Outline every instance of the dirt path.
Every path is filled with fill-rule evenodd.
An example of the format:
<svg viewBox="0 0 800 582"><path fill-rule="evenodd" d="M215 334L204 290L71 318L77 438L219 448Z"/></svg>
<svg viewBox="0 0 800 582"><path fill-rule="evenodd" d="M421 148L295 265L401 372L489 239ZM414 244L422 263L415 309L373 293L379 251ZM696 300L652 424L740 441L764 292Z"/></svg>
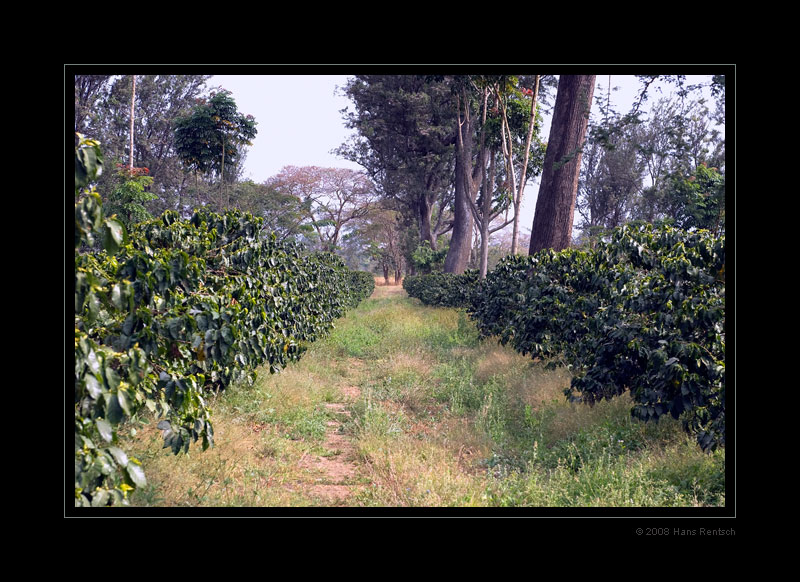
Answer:
<svg viewBox="0 0 800 582"><path fill-rule="evenodd" d="M350 415L347 403L336 403L327 403L326 407L332 415L341 419L327 421L328 429L323 446L326 452L322 455L304 456L299 462L300 468L310 471L314 476L314 481L308 484L305 490L308 496L319 501L320 505L332 506L341 505L358 489L358 466L356 462L357 451L349 437L342 432L343 423ZM358 396L358 388L352 388L354 398Z"/></svg>
<svg viewBox="0 0 800 582"><path fill-rule="evenodd" d="M326 409L337 419L328 421L328 428L323 448L327 451L323 455L305 456L298 463L301 468L314 474L313 482L308 483L304 489L309 497L318 501L319 505L332 506L347 505L347 500L365 485L359 483L359 469L356 446L343 431L343 425L350 416L349 405L360 397L360 389L354 385L342 389L343 402L326 403ZM377 285L372 298L384 298L404 293L402 286L388 286ZM349 363L353 368L359 368L365 364L361 360L351 359Z"/></svg>

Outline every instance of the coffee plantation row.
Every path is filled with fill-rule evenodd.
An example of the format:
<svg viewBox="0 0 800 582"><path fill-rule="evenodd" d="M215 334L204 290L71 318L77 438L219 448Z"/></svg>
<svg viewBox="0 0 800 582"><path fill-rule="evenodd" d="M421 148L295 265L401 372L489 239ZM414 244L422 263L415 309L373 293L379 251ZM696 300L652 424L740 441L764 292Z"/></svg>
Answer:
<svg viewBox="0 0 800 582"><path fill-rule="evenodd" d="M629 391L634 401L632 416L645 421L657 420L666 413L681 420L703 450L710 451L725 444L725 239L703 231L686 232L666 226L621 226L593 249L544 250L532 256L507 256L481 282L475 270L459 275L440 273L408 277L403 282L408 294L426 304L466 309L484 337L491 336L525 354L553 365L567 365L572 372L571 383L564 393L573 401L591 404Z"/></svg>
<svg viewBox="0 0 800 582"><path fill-rule="evenodd" d="M177 454L199 440L203 449L213 445L213 429L206 401L207 390L220 390L237 381L252 381L261 366L275 372L301 357L308 344L328 334L335 321L373 292L374 278L370 273L350 271L339 257L329 253L303 254L294 243L277 241L274 235L262 233L263 220L234 210L221 215L199 209L188 221L169 210L158 219L138 224L127 233L116 220L104 217L99 195L87 187L96 169L91 154L92 142L79 149L76 161L76 192L75 287L75 505L101 506L127 503L129 492L146 483L140 462L118 447L117 426L145 409L158 417L165 445ZM93 245L102 243L104 251L92 250Z"/></svg>

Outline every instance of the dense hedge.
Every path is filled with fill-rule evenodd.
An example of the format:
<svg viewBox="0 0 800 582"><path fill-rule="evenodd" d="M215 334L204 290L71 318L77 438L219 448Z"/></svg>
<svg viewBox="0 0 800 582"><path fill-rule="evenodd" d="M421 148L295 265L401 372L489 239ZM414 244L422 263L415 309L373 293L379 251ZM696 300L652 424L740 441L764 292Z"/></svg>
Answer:
<svg viewBox="0 0 800 582"><path fill-rule="evenodd" d="M364 271L350 271L351 307L357 306L362 300L371 296L374 291L375 285L374 274Z"/></svg>
<svg viewBox="0 0 800 582"><path fill-rule="evenodd" d="M574 375L566 393L572 399L590 404L630 391L635 403L631 414L643 420L656 420L667 413L682 420L704 450L712 450L725 443L725 240L704 231L685 232L666 226L650 226L617 228L608 240L591 249L544 250L530 257L508 256L481 283L471 277L441 276L416 278L406 287L409 294L428 304L466 308L483 336L493 336L524 354L569 366Z"/></svg>
<svg viewBox="0 0 800 582"><path fill-rule="evenodd" d="M435 272L428 274L408 276L403 280L403 287L409 296L417 298L426 305L460 308L466 308L472 304L472 294L479 280L479 274L477 270L468 270L459 275L440 272Z"/></svg>
<svg viewBox="0 0 800 582"><path fill-rule="evenodd" d="M338 256L326 253L302 254L296 246L262 234L262 220L234 210L221 215L200 210L188 220L179 220L175 212L167 212L159 219L140 224L124 237L120 235L110 252L84 252L94 225L101 225L99 196L88 192L76 205L75 304L75 505L104 505L125 502L128 491L145 483L139 462L118 448L114 426L145 408L160 416L165 445L176 453L187 450L191 442L201 440L204 449L213 444L213 431L203 393L209 389L222 389L237 380L254 378L256 369L265 365L274 373L301 356L309 343L327 334L334 321L372 292L365 277L349 270Z"/></svg>

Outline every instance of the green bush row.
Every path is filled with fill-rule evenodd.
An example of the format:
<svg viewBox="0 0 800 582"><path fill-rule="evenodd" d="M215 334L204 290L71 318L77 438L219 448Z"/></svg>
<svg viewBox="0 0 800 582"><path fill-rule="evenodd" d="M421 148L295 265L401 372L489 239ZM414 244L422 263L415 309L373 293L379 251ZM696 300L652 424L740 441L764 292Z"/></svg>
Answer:
<svg viewBox="0 0 800 582"><path fill-rule="evenodd" d="M479 281L479 272L475 270L468 270L458 275L449 273L437 272L427 274L408 276L403 280L403 287L409 296L417 298L424 304L444 307L465 308L472 305L472 295Z"/></svg>
<svg viewBox="0 0 800 582"><path fill-rule="evenodd" d="M374 274L364 271L350 271L351 307L357 306L363 300L371 296L374 291L375 285Z"/></svg>
<svg viewBox="0 0 800 582"><path fill-rule="evenodd" d="M630 391L635 403L631 414L644 421L655 420L666 414L682 420L704 450L713 450L725 443L725 240L706 231L685 232L668 226L620 227L593 249L544 250L530 257L508 256L483 280L443 275L415 278L407 288L408 294L428 304L466 308L484 337L494 336L523 354L568 366L574 375L570 386L565 392L570 399L591 404Z"/></svg>
<svg viewBox="0 0 800 582"><path fill-rule="evenodd" d="M92 242L89 232L102 223L98 194L88 192L76 205L75 304L75 505L107 505L126 501L127 492L145 483L140 463L117 447L116 425L145 408L158 415L165 445L176 453L187 450L191 442L201 440L204 449L213 444L213 428L204 398L207 389L219 390L238 380L253 380L257 367L268 366L273 373L299 358L309 343L327 334L336 320L371 292L365 277L349 270L340 257L327 253L302 254L293 243L283 243L262 233L262 219L233 210L220 215L200 209L188 220L180 220L175 212L165 212L160 219L142 223L119 236L111 252L79 252Z"/></svg>

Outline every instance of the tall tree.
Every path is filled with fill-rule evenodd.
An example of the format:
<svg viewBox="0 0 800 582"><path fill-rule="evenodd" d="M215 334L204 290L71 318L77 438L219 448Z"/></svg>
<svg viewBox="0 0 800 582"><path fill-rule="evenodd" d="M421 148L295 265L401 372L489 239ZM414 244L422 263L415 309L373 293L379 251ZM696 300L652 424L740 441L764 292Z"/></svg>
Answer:
<svg viewBox="0 0 800 582"><path fill-rule="evenodd" d="M530 146L532 135L519 115L522 111L521 102L516 99L522 95L517 86L518 77L508 76L477 78L476 83L488 85L490 92L487 110L479 132L484 135L485 147L489 149L488 165L477 200L470 202L478 236L479 254L478 261L480 276L484 278L488 270L489 236L515 222L519 208L517 194L521 195L523 189L517 190L517 170L514 157L515 146L521 139L520 133L524 132L526 148ZM527 168L521 168L520 181L526 180ZM526 165L529 156L524 155ZM515 214L509 218L509 210Z"/></svg>
<svg viewBox="0 0 800 582"><path fill-rule="evenodd" d="M254 116L240 113L229 91L222 89L211 93L211 98L197 105L191 114L175 120L175 144L179 155L189 169L205 173L216 173L219 181L219 188L216 204L217 210L222 210L230 204L225 186L227 176L235 175L235 167L244 154L243 147L249 145L257 133Z"/></svg>
<svg viewBox="0 0 800 582"><path fill-rule="evenodd" d="M414 75L361 75L351 78L342 92L354 103L355 111L343 110L346 126L357 131L357 135L337 150L340 155L363 166L384 197L396 200L402 212L414 218L418 228L420 239L428 242L433 249L437 248L438 238L451 228L448 214L452 197L453 147L454 133L452 97L449 85L443 78Z"/></svg>
<svg viewBox="0 0 800 582"><path fill-rule="evenodd" d="M603 132L591 132L584 147L576 207L582 221L578 226L585 234L598 233L619 226L630 218L630 213L642 193L644 168L635 139L635 126L629 126L617 129L610 126L620 121L616 119L606 119L602 122Z"/></svg>
<svg viewBox="0 0 800 582"><path fill-rule="evenodd" d="M684 207L687 197L675 194L681 189L675 189L675 184L689 178L704 166L723 169L725 160L724 147L724 137L719 130L713 127L713 122L708 109L702 101L688 100L681 96L676 99L660 99L649 112L649 118L638 126L632 137L646 171L645 177L647 184L632 211L631 218L650 222L662 219L675 219L686 211Z"/></svg>
<svg viewBox="0 0 800 582"><path fill-rule="evenodd" d="M154 179L148 175L148 168L127 167L121 164L117 168L118 180L114 189L108 195L105 207L109 214L116 214L127 229L136 223L152 218L146 207L147 203L157 198L149 191Z"/></svg>
<svg viewBox="0 0 800 582"><path fill-rule="evenodd" d="M401 213L393 208L393 201L384 199L378 202L370 212L359 229L360 234L367 244L369 256L380 266L386 285L390 283L389 278L390 274L394 274L394 283L399 284L406 263L404 255L404 232Z"/></svg>
<svg viewBox="0 0 800 582"><path fill-rule="evenodd" d="M132 87L130 105L130 135L129 158L129 169L133 171L134 165L134 127L135 113L136 91L136 76L132 74Z"/></svg>
<svg viewBox="0 0 800 582"><path fill-rule="evenodd" d="M466 270L469 263L472 247L472 236L474 223L472 207L483 182L490 153L486 137L486 121L489 95L491 90L489 84L467 76L461 76L453 79L456 113L455 129L456 133L455 148L455 189L453 230L450 244L444 265L444 272L459 274Z"/></svg>
<svg viewBox="0 0 800 582"><path fill-rule="evenodd" d="M74 132L93 137L98 140L102 140L102 121L100 109L98 103L102 102L104 92L109 82L111 75L75 75L75 121Z"/></svg>
<svg viewBox="0 0 800 582"><path fill-rule="evenodd" d="M313 229L306 219L306 214L301 199L279 188L272 178L261 185L249 180L238 181L234 186L231 198L231 205L239 209L264 219L263 230L275 234L278 240L292 239L298 240L312 233Z"/></svg>
<svg viewBox="0 0 800 582"><path fill-rule="evenodd" d="M478 234L480 247L478 260L480 277L485 279L488 269L488 256L490 235L504 228L509 224L513 222L513 218L504 220L500 224L492 225L492 223L508 209L510 197L508 197L507 182L505 177L501 178L501 183L498 189L496 182L497 150L492 150L486 177L482 182L481 191L476 201L469 201Z"/></svg>
<svg viewBox="0 0 800 582"><path fill-rule="evenodd" d="M564 249L570 245L582 151L589 119L595 82L595 75L562 75L559 80L555 108L544 163L542 178L534 216L529 254L533 254L543 248Z"/></svg>
<svg viewBox="0 0 800 582"><path fill-rule="evenodd" d="M661 78L649 75L644 80L642 93L630 112L623 116L614 112L610 105L610 79L608 98L602 96L596 99L604 118L591 121L584 155L577 207L584 222L578 226L591 239L626 221L639 220L649 222L668 220L683 228L707 228L717 232L724 232L724 119L718 115L720 108L713 115L705 105L706 96L698 90L711 88L711 95L719 95L723 89L724 77L713 77L710 85L703 83L688 86L681 76ZM658 100L647 111L641 107L654 82L677 86L677 92Z"/></svg>
<svg viewBox="0 0 800 582"><path fill-rule="evenodd" d="M507 173L511 181L510 185L513 198L513 225L510 254L517 254L519 243L519 225L521 205L527 180L531 177L528 173L529 164L536 122L541 76L535 75L532 82L533 88L522 88L521 93L530 98L530 111L528 121L528 125L519 172L519 181L516 176L514 145L515 141L512 136L509 107L516 102L509 100L502 100L503 153L506 161Z"/></svg>

